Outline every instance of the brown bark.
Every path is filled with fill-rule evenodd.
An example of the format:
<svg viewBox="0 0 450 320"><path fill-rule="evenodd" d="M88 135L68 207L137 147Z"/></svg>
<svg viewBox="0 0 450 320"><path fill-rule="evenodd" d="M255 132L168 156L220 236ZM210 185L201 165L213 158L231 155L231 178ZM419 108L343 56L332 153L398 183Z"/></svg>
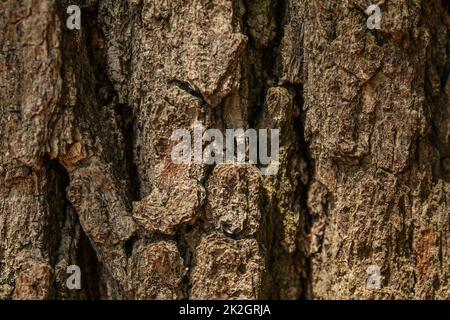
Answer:
<svg viewBox="0 0 450 320"><path fill-rule="evenodd" d="M7 0L0 2L0 266L0 299L335 299L449 299L450 147L449 6L445 0L386 0L379 4L383 14L381 29L369 30L366 24L368 1L360 0L91 0L70 2L66 0ZM280 163L277 175L262 176L257 165L217 164L174 165L171 156L173 131L180 128L192 130L196 123L223 131L230 128L280 129ZM68 290L66 267L77 264L82 270L82 290ZM68 5L78 4L82 10L81 30L69 30L66 26ZM367 268L373 264L381 269L381 289L367 288Z"/></svg>

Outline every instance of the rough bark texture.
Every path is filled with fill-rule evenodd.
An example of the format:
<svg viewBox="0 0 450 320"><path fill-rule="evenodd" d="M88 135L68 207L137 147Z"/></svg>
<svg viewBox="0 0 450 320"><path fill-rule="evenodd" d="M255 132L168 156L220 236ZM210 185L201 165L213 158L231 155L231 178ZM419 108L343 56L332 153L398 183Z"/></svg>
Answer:
<svg viewBox="0 0 450 320"><path fill-rule="evenodd" d="M383 14L381 29L368 30L365 0L69 0L0 0L0 247L0 299L358 299L450 299L450 28L449 3L445 0L384 0L379 4ZM279 172L273 176L262 176L256 165L175 165L171 159L171 134L177 128L192 129L199 121L207 128L281 128ZM66 289L66 267L75 264L82 269L82 290ZM66 8L77 3L82 11L81 31L66 29ZM368 266L381 267L381 290L369 290L366 285Z"/></svg>

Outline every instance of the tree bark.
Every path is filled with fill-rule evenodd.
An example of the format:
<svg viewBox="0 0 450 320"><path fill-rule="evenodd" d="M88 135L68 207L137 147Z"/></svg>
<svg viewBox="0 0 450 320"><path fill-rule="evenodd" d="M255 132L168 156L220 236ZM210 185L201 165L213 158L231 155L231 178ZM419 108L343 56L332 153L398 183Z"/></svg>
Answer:
<svg viewBox="0 0 450 320"><path fill-rule="evenodd" d="M0 2L0 272L0 299L450 299L449 227L450 223L450 15L447 0L385 0L379 3L382 14L381 29L368 29L367 0L88 0L7 0ZM171 134L177 129L193 130L197 124L216 129L280 129L279 172L263 177L255 164L173 164ZM78 265L82 273L82 290L70 290L66 285L68 265ZM81 8L81 29L69 30L66 25L68 6L76 4ZM380 269L381 288L368 287L368 270L374 266Z"/></svg>

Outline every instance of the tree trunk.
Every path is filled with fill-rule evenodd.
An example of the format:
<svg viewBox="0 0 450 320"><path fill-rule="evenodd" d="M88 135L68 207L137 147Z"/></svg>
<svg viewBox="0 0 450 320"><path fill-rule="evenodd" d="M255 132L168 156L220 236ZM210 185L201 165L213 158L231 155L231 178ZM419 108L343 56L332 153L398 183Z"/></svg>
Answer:
<svg viewBox="0 0 450 320"><path fill-rule="evenodd" d="M0 299L450 299L450 226L450 25L449 6L446 0L384 0L379 3L382 15L380 30L367 27L369 0L91 0L79 1L57 0L3 0L0 7ZM280 129L279 170L273 175L261 175L259 164L175 164L171 153L177 142L170 139L177 128L193 132L200 125L224 132L228 129ZM66 284L70 264L81 267L81 290L70 290ZM81 10L81 29L69 29L67 7L76 4ZM379 270L380 286L372 287L373 270Z"/></svg>

